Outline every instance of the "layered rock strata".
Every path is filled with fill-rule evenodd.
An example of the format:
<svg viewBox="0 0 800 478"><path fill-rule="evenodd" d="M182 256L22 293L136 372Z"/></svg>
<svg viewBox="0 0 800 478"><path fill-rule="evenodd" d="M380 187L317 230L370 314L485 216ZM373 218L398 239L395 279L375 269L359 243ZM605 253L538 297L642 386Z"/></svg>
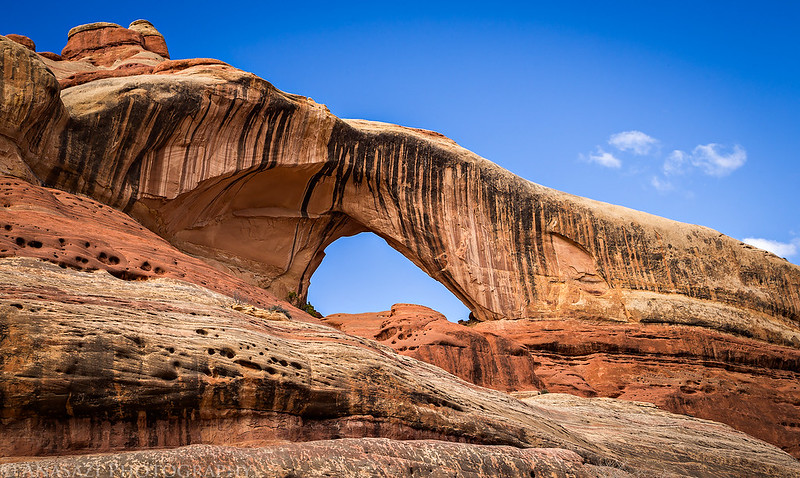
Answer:
<svg viewBox="0 0 800 478"><path fill-rule="evenodd" d="M615 469L647 474L661 472L707 476L747 473L751 476L789 476L800 473L800 463L777 448L719 424L620 402L593 411L605 421L592 428L586 421L587 414L567 398L565 405L517 400L508 395L469 384L433 366L397 354L386 347L313 323L267 319L231 309L229 298L187 282L165 278L125 282L104 271L77 271L31 257L0 258L0 390L2 394L0 452L5 461L24 464L2 467L3 473L38 464L42 466L137 463L205 464L264 466L264 458L283 456L267 474L297 466L322 473L334 458L345 471L357 464L340 455L394 467L413 459L420 468L412 476L443 465L459 472L485 469L512 476L533 472L535 476L606 476ZM191 444L220 445L249 448L208 448L111 455L107 453L183 446ZM99 453L104 455L31 461L25 457ZM649 438L645 457L634 451L634 442L646 433ZM364 438L449 441L453 443L371 441ZM288 445L284 443L334 439L326 443ZM613 436L596 437L597 428L615 431Z"/></svg>
<svg viewBox="0 0 800 478"><path fill-rule="evenodd" d="M321 319L327 324L346 333L378 341L399 353L437 366L469 382L485 387L503 391L540 390L547 387L536 374L536 362L523 343L499 334L483 333L472 328L450 322L441 314L427 307L409 304L395 304L390 311L358 314L332 314Z"/></svg>
<svg viewBox="0 0 800 478"><path fill-rule="evenodd" d="M571 440L561 427L506 395L472 386L435 367L393 353L390 349L322 326L296 321L274 321L237 311L230 306L230 298L186 282L162 278L143 281L122 281L101 270L91 272L68 270L37 259L16 257L0 260L2 342L0 349L3 430L0 446L2 456L49 455L81 451L102 451L177 446L194 443L238 445L347 437L430 438L477 443L534 447L549 446L572 448L590 457L597 453L590 444Z"/></svg>
<svg viewBox="0 0 800 478"><path fill-rule="evenodd" d="M184 280L229 296L235 305L248 305L286 310L291 317L307 321L315 321L308 314L275 297L264 290L218 271L201 260L184 254L125 214L91 199L52 189L34 185L10 176L0 176L0 257L30 257L49 261L63 268L91 271L104 270L117 278L132 281L163 277Z"/></svg>
<svg viewBox="0 0 800 478"><path fill-rule="evenodd" d="M345 332L378 341L403 354L431 363L473 383L502 391L542 390L568 393L585 397L608 397L652 403L672 412L718 421L779 446L796 457L800 456L800 351L794 348L765 344L760 341L693 327L657 324L610 324L600 321L578 321L506 320L482 322L465 326L448 322L444 316L428 308L398 303L391 311L359 314L332 314L322 320Z"/></svg>
<svg viewBox="0 0 800 478"><path fill-rule="evenodd" d="M152 25L137 20L127 29L114 24L92 24L74 28L61 55L36 53L22 38L0 40L0 172L29 182L5 179L6 209L64 225L26 222L19 214L3 215L3 254L21 257L4 259L2 326L3 450L12 455L94 452L204 443L265 444L275 440L313 440L343 437L430 438L485 444L567 448L592 466L621 462L604 441L587 441L585 432L556 425L557 413L475 387L385 347L315 324L288 320L275 296L304 295L327 246L341 236L373 231L458 296L481 324L465 335L447 327L433 344L418 336L401 338L449 368L467 362L464 352L441 354L436 347L466 344L503 359L491 379L487 359L476 359L465 378L506 389L548 387L580 393L649 399L682 412L745 417L742 427L796 452L796 351L800 346L800 267L711 230L565 194L523 180L433 132L374 122L339 119L311 99L281 92L262 79L214 59L169 60L166 44ZM672 449L658 466L679 473L694 473L709 461L709 475L738 471L791 476L797 464L779 451L726 429L713 429L736 436L729 447L712 438ZM155 240L152 252L133 238L154 239L116 212L85 199L36 188L36 183L83 195L126 212L187 255ZM698 390L725 402L728 414L702 400L686 399ZM636 382L642 373L661 373L673 395L656 392L660 378ZM437 327L417 314L409 328L432 332ZM686 451L705 442L714 452L687 455ZM690 372L664 366L692 358ZM772 387L783 394L750 407ZM79 221L91 223L90 213L106 223L80 230ZM246 290L249 309L236 305L238 290ZM200 257L223 274L219 276L193 257ZM754 417L766 416L760 429ZM115 233L101 238L105 226Z"/></svg>
<svg viewBox="0 0 800 478"><path fill-rule="evenodd" d="M365 476L475 478L490 476L501 478L544 476L555 478L579 478L597 476L633 476L620 469L584 464L578 455L561 449L520 449L511 447L458 444L426 440L412 442L383 439L341 439L250 448L240 448L223 446L193 445L172 450L149 451L62 457L0 465L0 473L4 476L51 476L59 472L64 474L81 473L96 476L198 476L318 477L361 478Z"/></svg>

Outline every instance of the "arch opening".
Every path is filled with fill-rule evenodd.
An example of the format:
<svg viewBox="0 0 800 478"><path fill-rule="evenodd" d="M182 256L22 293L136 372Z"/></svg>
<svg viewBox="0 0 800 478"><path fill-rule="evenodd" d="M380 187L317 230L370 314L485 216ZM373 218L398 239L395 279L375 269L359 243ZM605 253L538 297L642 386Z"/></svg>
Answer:
<svg viewBox="0 0 800 478"><path fill-rule="evenodd" d="M389 310L394 303L411 303L425 306L444 314L449 321L468 320L470 311L457 297L442 284L433 279L379 236L370 232L363 232L353 236L341 237L325 248L325 256L317 269L313 273L308 290L308 300L321 314L375 312Z"/></svg>

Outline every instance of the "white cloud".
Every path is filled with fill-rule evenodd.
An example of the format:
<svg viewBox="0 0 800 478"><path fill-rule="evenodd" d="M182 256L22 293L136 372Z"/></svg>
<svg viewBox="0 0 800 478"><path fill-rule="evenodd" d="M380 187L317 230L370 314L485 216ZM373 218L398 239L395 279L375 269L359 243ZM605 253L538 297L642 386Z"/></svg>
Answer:
<svg viewBox="0 0 800 478"><path fill-rule="evenodd" d="M800 244L800 240L795 240L789 243L784 243L772 240L760 238L744 238L742 242L773 253L778 256L786 258L793 256L798 253L798 251Z"/></svg>
<svg viewBox="0 0 800 478"><path fill-rule="evenodd" d="M744 165L747 158L746 151L739 145L735 145L729 153L725 154L721 145L715 143L711 143L706 145L698 145L693 151L691 157L691 161L693 165L702 169L706 174L720 177L725 176Z"/></svg>
<svg viewBox="0 0 800 478"><path fill-rule="evenodd" d="M608 143L613 146L622 151L628 151L638 155L643 155L648 154L653 146L659 141L640 131L633 130L619 133L613 135L609 138Z"/></svg>
<svg viewBox="0 0 800 478"><path fill-rule="evenodd" d="M621 160L615 157L610 153L604 151L600 148L598 148L596 153L590 154L588 158L590 162L594 162L602 166L610 168L620 168L622 164Z"/></svg>
<svg viewBox="0 0 800 478"><path fill-rule="evenodd" d="M667 156L663 164L662 169L665 175L671 175L682 174L692 167L700 168L705 174L720 177L725 176L744 165L747 158L746 151L739 145L735 145L726 152L724 146L714 143L710 143L706 145L697 145L690 154L680 150L675 150Z"/></svg>
<svg viewBox="0 0 800 478"><path fill-rule="evenodd" d="M669 181L663 180L655 176L651 177L651 185L656 189L663 192L668 191L673 189L673 185Z"/></svg>
<svg viewBox="0 0 800 478"><path fill-rule="evenodd" d="M687 161L687 153L680 150L675 150L669 154L665 160L662 168L665 175L682 174L684 171L684 166Z"/></svg>

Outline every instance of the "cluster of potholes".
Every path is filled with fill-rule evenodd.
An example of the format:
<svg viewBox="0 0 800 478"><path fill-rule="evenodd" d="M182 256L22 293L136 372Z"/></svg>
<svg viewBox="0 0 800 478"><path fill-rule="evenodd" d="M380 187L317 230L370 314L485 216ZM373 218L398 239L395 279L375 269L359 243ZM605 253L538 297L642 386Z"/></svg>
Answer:
<svg viewBox="0 0 800 478"><path fill-rule="evenodd" d="M255 343L240 343L237 352L232 346L210 347L205 350L209 356L218 355L233 361L232 363L244 368L265 372L271 376L288 377L292 376L299 377L304 368L303 364L269 354L270 349L266 346L261 351ZM170 358L165 365L167 365L151 372L151 376L167 381L172 381L179 378L178 370L183 366L179 358ZM242 374L226 368L224 364L217 366L210 364L199 367L197 371L206 375L215 377L224 376L236 377ZM160 345L170 357L177 353L181 356L189 357L188 353L181 351L176 351L176 347ZM140 350L146 346L145 340L135 335L126 335ZM76 358L71 365L62 370L54 370L69 375L77 372L78 366ZM199 328L195 332L199 335L206 337L210 335L206 329ZM21 310L26 309L21 303L12 303L8 306ZM84 349L84 342L80 341L74 345L79 349ZM82 331L78 336L82 338L86 335ZM219 338L219 334L214 332L213 337ZM255 356L257 351L262 360ZM224 328L219 330L225 332Z"/></svg>
<svg viewBox="0 0 800 478"><path fill-rule="evenodd" d="M125 280L139 280L146 279L153 274L162 275L167 272L163 267L151 264L147 259L132 270L129 266L124 268L118 267L123 261L118 255L101 249L98 253L91 253L90 248L98 249L99 247L86 240L69 241L64 238L58 238L58 244L52 247L59 252L53 252L52 257L44 254L35 256L56 264L60 267L78 270L94 271L103 268L115 277ZM25 248L42 249L46 246L42 241L34 238L27 238L20 235L14 234L14 225L5 223L0 230L9 233L4 235L11 243L11 247L16 250ZM65 250L71 246L75 246L85 252L72 254ZM12 255L7 247L1 247L0 256Z"/></svg>
<svg viewBox="0 0 800 478"><path fill-rule="evenodd" d="M209 356L218 355L233 361L232 363L244 368L259 371L263 371L272 376L288 377L292 375L299 377L304 367L300 363L282 358L267 355L270 349L266 347L262 351L258 351L258 356L263 357L263 361L254 356L258 348L256 344L239 343L238 351L229 346L215 347L209 347L205 350ZM176 360L172 362L172 369L160 370L153 375L157 378L168 380L174 380L178 378L177 370L181 364ZM223 367L206 368L200 371L207 375L216 377L221 375L225 376L232 375ZM209 331L199 327L195 332L199 335L206 337L210 335ZM167 351L170 355L175 353L175 347L166 347ZM143 341L137 337L135 342L142 347ZM219 334L214 332L213 337L219 338ZM219 330L224 332L224 328ZM247 353L247 358L243 357Z"/></svg>

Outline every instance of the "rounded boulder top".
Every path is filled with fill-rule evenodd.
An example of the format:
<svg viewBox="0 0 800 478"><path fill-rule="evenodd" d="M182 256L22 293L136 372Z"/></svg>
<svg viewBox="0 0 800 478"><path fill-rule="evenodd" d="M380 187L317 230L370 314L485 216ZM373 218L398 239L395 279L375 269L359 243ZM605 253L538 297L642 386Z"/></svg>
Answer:
<svg viewBox="0 0 800 478"><path fill-rule="evenodd" d="M129 25L128 29L135 31L139 33L143 36L159 36L163 38L163 35L154 27L152 23L147 20L139 19L134 21Z"/></svg>
<svg viewBox="0 0 800 478"><path fill-rule="evenodd" d="M76 26L69 30L68 35L68 39L79 33L94 30L106 28L123 28L122 26L114 23L108 22L93 22L95 23L90 23Z"/></svg>
<svg viewBox="0 0 800 478"><path fill-rule="evenodd" d="M28 37L23 35L13 34L8 34L4 36L10 40L14 42L24 46L30 50L35 52L36 48L35 44L32 39Z"/></svg>

